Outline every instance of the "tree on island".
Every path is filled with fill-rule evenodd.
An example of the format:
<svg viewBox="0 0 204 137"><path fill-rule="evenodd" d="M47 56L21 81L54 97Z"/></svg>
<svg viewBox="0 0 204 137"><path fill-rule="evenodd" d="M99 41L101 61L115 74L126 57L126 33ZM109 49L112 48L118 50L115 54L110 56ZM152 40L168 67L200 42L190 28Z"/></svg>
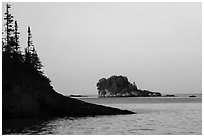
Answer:
<svg viewBox="0 0 204 137"><path fill-rule="evenodd" d="M146 90L142 90L138 89L136 84L134 83L136 82L131 83L129 82L127 77L125 76L116 76L114 75L107 79L105 78L101 78L96 85L97 85L98 93L99 97L114 96L160 96L162 95L158 92L153 92Z"/></svg>

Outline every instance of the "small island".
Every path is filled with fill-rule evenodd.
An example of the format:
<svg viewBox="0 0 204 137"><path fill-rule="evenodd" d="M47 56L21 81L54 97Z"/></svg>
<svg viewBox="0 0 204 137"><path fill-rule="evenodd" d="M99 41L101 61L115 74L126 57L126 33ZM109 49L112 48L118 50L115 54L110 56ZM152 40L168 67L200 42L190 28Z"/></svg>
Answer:
<svg viewBox="0 0 204 137"><path fill-rule="evenodd" d="M148 90L144 90L138 89L136 84L134 83L136 82L131 83L129 82L127 77L125 76L117 76L115 75L108 78L109 79L103 78L101 78L96 85L97 85L98 93L98 97L158 97L162 96L161 93L157 92L153 92Z"/></svg>
<svg viewBox="0 0 204 137"><path fill-rule="evenodd" d="M76 94L78 95L73 94L75 95L70 95L67 97L89 97L85 95L80 95Z"/></svg>
<svg viewBox="0 0 204 137"><path fill-rule="evenodd" d="M171 95L170 93L170 95L168 94L163 96L164 97L177 97L175 95Z"/></svg>

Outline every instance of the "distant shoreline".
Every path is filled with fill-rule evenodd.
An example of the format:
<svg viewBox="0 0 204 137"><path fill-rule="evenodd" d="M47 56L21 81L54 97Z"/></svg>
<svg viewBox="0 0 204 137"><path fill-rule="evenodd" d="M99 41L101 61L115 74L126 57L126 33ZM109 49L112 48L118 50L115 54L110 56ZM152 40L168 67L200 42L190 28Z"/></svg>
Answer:
<svg viewBox="0 0 204 137"><path fill-rule="evenodd" d="M67 95L67 97L78 98L121 98L125 97L124 98L128 97L126 98L130 97L143 98L159 98L157 97L162 98L164 97L165 98L171 97L169 98L176 97L187 97L191 96L202 97L202 93L177 93L175 94L165 94L161 96L149 96L145 97L139 96L138 97L134 96L121 96L122 97L117 96L104 97L100 97L96 94L84 94L86 95L79 94L75 94Z"/></svg>

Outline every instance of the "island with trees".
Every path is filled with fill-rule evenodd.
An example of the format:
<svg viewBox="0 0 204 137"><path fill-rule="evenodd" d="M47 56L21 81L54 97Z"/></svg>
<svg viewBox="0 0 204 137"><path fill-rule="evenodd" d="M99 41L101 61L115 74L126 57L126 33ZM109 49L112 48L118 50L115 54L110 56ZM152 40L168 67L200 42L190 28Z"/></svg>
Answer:
<svg viewBox="0 0 204 137"><path fill-rule="evenodd" d="M6 3L6 10L3 25L4 23L4 30L2 30L2 94L2 118L26 118L35 117L64 116L76 116L99 115L128 114L134 114L133 112L105 106L88 103L62 95L56 92L51 85L49 79L44 73L42 69L43 66L38 56L36 48L33 43L32 38L31 28L32 27L28 26L27 31L28 35L27 40L27 47L22 52L19 40L20 34L18 27L18 22L13 20L14 18L10 11L11 5Z"/></svg>
<svg viewBox="0 0 204 137"><path fill-rule="evenodd" d="M137 84L136 86L135 82L131 83L129 82L127 77L125 76L118 76L114 75L106 79L107 78L101 78L96 85L97 85L98 92L98 96L101 97L158 97L162 96L161 93L157 92L153 92L148 90L144 90L138 89Z"/></svg>

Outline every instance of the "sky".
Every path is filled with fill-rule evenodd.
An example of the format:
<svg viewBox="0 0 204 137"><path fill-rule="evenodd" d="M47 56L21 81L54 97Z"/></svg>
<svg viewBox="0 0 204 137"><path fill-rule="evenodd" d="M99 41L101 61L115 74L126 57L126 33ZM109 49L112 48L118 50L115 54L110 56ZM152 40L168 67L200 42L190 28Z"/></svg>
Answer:
<svg viewBox="0 0 204 137"><path fill-rule="evenodd" d="M65 95L76 94L98 94L96 84L100 78L107 78L113 75L121 75L126 76L130 82L135 82L138 88L161 92L162 94L173 93L202 93L202 3L191 3L183 2L167 3L169 2L161 3L157 2L151 3L147 2L143 3L134 2L122 3L117 2L109 3L93 3L89 2L85 3L73 3L69 2L65 3L30 3L21 3L9 3L13 6L10 11L18 22L20 34L20 43L23 50L26 46L27 42L27 26L31 26L32 39L44 67L44 73L51 79L51 83L56 91ZM5 3L2 3L2 13L5 13Z"/></svg>

